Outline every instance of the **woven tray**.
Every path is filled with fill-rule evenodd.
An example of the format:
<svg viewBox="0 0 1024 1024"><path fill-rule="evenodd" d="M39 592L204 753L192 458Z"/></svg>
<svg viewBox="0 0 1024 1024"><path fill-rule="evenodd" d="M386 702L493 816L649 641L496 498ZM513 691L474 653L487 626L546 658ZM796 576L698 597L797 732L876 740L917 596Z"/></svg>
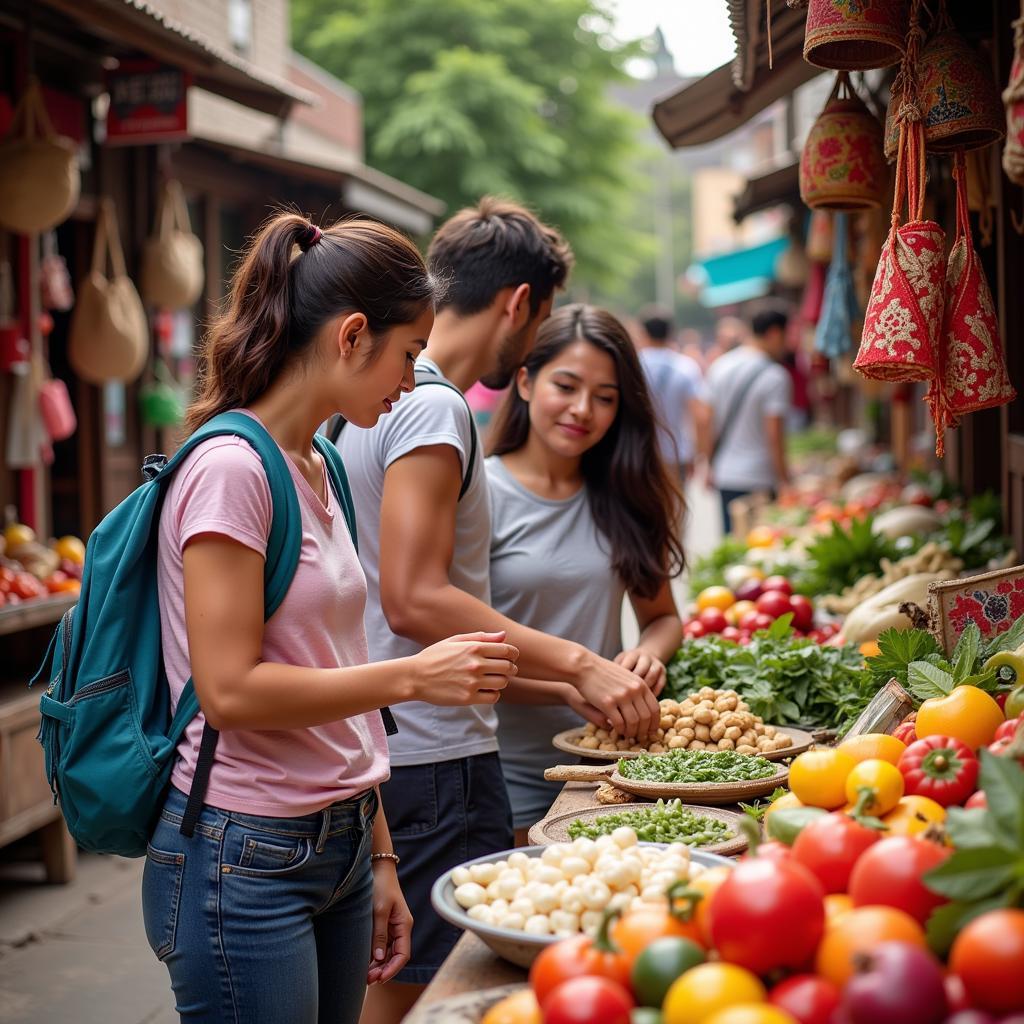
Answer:
<svg viewBox="0 0 1024 1024"><path fill-rule="evenodd" d="M524 984L504 986L466 993L448 998L413 1011L406 1019L406 1024L479 1024L485 1012L505 998L514 994L525 987Z"/></svg>
<svg viewBox="0 0 1024 1024"><path fill-rule="evenodd" d="M615 787L633 795L652 800L663 798L681 799L685 803L705 806L730 804L766 796L778 787L784 787L788 780L788 767L780 765L775 775L762 779L739 782L707 783L671 783L645 782L624 778L617 771L613 771L610 781Z"/></svg>
<svg viewBox="0 0 1024 1024"><path fill-rule="evenodd" d="M529 840L531 844L540 846L560 842L570 842L568 828L576 820L591 821L603 816L651 808L649 803L630 803L625 804L591 808L575 812L568 812L541 820L529 830ZM692 806L688 809L703 816L727 822L735 833L733 837L718 843L694 847L705 852L726 856L738 854L747 848L747 839L739 832L739 821L745 816L741 813L704 806Z"/></svg>
<svg viewBox="0 0 1024 1024"><path fill-rule="evenodd" d="M576 755L591 760L615 762L636 757L639 753L630 751L618 752L603 751L580 747L579 741L583 734L583 729L578 727L555 734L552 740L553 746L560 751ZM775 726L778 731L790 736L793 740L793 746L784 749L760 755L771 761L779 761L788 759L811 748L815 741L810 733L793 727Z"/></svg>

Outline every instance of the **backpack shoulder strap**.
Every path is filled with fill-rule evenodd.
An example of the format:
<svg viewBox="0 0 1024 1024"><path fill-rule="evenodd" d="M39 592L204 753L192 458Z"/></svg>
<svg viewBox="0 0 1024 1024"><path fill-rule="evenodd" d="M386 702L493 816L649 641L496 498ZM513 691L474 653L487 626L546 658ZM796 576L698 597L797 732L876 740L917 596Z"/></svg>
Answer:
<svg viewBox="0 0 1024 1024"><path fill-rule="evenodd" d="M471 434L470 450L466 469L458 498L460 502L468 490L472 481L475 465L478 446L478 437L474 415L464 394L459 388L430 368L418 363L415 372L415 386L418 387L432 384L445 387L454 392L461 398L468 414Z"/></svg>
<svg viewBox="0 0 1024 1024"><path fill-rule="evenodd" d="M322 435L314 435L313 441L316 448L325 462L329 480L336 497L341 505L354 546L358 553L358 540L354 504L343 460L335 444Z"/></svg>
<svg viewBox="0 0 1024 1024"><path fill-rule="evenodd" d="M754 384L761 375L763 367L758 363L741 383L734 392L732 401L726 410L721 429L715 438L712 447L711 458L712 462L724 445L730 435L738 414L742 408L745 400Z"/></svg>

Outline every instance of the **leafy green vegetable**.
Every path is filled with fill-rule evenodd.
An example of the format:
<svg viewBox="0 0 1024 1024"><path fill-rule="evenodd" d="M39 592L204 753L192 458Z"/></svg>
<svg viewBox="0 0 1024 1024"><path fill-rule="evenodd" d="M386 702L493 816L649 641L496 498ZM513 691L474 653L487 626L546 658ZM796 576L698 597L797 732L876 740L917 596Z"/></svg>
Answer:
<svg viewBox="0 0 1024 1024"><path fill-rule="evenodd" d="M682 805L681 800L660 801L648 808L601 815L589 821L578 819L569 824L568 833L571 840L583 837L594 839L610 834L620 827L632 827L640 841L667 843L678 842L697 847L720 843L733 837L735 833L725 821L705 815L700 815Z"/></svg>
<svg viewBox="0 0 1024 1024"><path fill-rule="evenodd" d="M882 632L878 639L880 653L867 660L868 668L879 687L883 686L890 679L896 679L905 689L908 685L908 670L911 663L924 660L931 655L941 655L941 650L933 635L929 632L917 629L901 630L889 629Z"/></svg>
<svg viewBox="0 0 1024 1024"><path fill-rule="evenodd" d="M641 754L635 758L622 760L618 765L618 773L625 778L636 781L691 784L748 781L771 777L778 773L778 766L763 757L737 753L733 751L718 751L675 749L663 754Z"/></svg>
<svg viewBox="0 0 1024 1024"><path fill-rule="evenodd" d="M768 723L848 729L881 687L864 667L864 659L855 646L833 647L794 637L781 624L777 629L757 633L747 647L712 635L685 643L669 664L665 696L680 699L704 686L736 690L750 706L752 712Z"/></svg>
<svg viewBox="0 0 1024 1024"><path fill-rule="evenodd" d="M808 565L796 580L796 589L811 596L828 593L838 593L867 575L878 574L881 558L897 559L908 552L899 550L894 541L872 530L873 517L869 516L862 519L855 519L845 528L837 522L831 523L831 532L818 538L807 550Z"/></svg>
<svg viewBox="0 0 1024 1024"><path fill-rule="evenodd" d="M933 891L954 901L933 912L927 924L928 940L933 949L941 955L947 952L955 936L970 920L991 909L1024 906L1024 767L1012 756L997 756L982 748L981 753L981 788L987 796L987 808L967 810L951 808L947 820L947 830L956 850L949 858L925 876L925 884Z"/></svg>

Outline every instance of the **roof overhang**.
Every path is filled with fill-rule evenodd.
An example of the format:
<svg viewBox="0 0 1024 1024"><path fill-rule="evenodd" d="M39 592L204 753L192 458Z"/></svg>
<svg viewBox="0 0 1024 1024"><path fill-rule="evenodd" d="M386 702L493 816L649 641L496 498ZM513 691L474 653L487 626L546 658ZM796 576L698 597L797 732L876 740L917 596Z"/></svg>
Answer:
<svg viewBox="0 0 1024 1024"><path fill-rule="evenodd" d="M752 214L785 203L799 199L799 161L794 161L762 175L749 179L743 191L735 199L733 215L735 221L739 223Z"/></svg>
<svg viewBox="0 0 1024 1024"><path fill-rule="evenodd" d="M789 8L783 0L772 0L772 68L768 66L768 41L764 23L764 7L760 0L729 0L730 17L737 40L737 56L734 61L717 69L691 85L657 102L653 109L653 118L658 129L671 146L678 148L713 142L740 127L757 114L821 73L822 69L806 64L802 55L806 11Z"/></svg>
<svg viewBox="0 0 1024 1024"><path fill-rule="evenodd" d="M195 85L256 110L279 117L286 115L294 103L312 104L315 100L312 94L292 84L282 77L265 71L226 48L216 44L184 25L168 17L145 0L91 0L86 5L80 0L43 0L46 5L66 16L84 30L121 48L134 49L190 73Z"/></svg>

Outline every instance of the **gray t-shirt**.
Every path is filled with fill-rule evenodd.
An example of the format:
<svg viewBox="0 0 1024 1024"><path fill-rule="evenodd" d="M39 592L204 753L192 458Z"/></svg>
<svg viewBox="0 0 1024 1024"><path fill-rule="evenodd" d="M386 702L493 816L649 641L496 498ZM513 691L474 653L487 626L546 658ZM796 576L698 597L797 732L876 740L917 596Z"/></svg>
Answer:
<svg viewBox="0 0 1024 1024"><path fill-rule="evenodd" d="M491 492L492 532L490 559L492 602L496 610L522 624L573 641L610 660L622 650L621 621L625 586L612 570L610 546L595 525L585 489L566 500L545 499L528 490L506 469L500 457L487 458L487 474ZM580 724L581 720L570 707L519 705L498 703L500 754L508 782L543 783L543 770L559 758L551 744L553 734ZM515 811L515 790L509 785Z"/></svg>
<svg viewBox="0 0 1024 1024"><path fill-rule="evenodd" d="M777 483L764 423L766 416L786 416L791 406L791 380L786 370L763 353L744 346L727 353L715 361L709 369L707 379L709 399L713 411L715 437L720 436L728 416L734 419L726 437L716 453L712 468L716 487L727 490L749 491L773 489ZM736 402L741 391L752 378L752 382L738 408Z"/></svg>
<svg viewBox="0 0 1024 1024"><path fill-rule="evenodd" d="M393 462L421 447L450 444L459 454L464 477L476 427L464 400L449 387L423 384L401 398L392 410L367 431L347 424L338 443L349 476L357 518L360 560L366 576L368 593L365 621L370 661L381 661L414 655L423 649L419 643L391 632L380 603L380 514L385 472ZM497 751L497 716L492 706L444 707L409 701L391 708L400 731L389 739L391 761L395 766L426 764ZM478 442L471 484L457 507L454 554L449 573L450 583L486 603L490 603L489 572L490 514L486 475ZM422 356L418 363L441 373L433 362ZM466 632L476 628L473 623L466 623Z"/></svg>
<svg viewBox="0 0 1024 1024"><path fill-rule="evenodd" d="M690 357L666 347L649 347L640 350L639 357L659 420L659 445L663 460L670 466L691 463L695 455L694 426L689 404L695 399L704 397L704 384L702 372L696 361Z"/></svg>

